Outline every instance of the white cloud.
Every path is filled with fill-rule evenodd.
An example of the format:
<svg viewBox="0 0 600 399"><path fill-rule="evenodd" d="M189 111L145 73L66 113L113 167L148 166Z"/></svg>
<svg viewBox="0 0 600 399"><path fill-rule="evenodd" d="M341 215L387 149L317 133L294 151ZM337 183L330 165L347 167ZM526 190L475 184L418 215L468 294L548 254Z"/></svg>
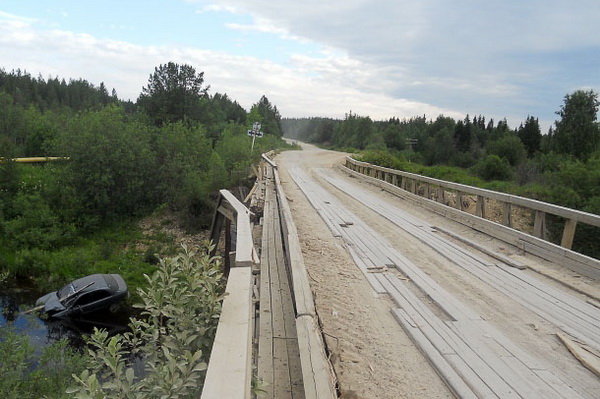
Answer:
<svg viewBox="0 0 600 399"><path fill-rule="evenodd" d="M426 113L433 116L448 111L422 103L393 98L383 93L382 88L372 87L371 83L380 70L332 50L327 51L316 58L298 55L291 58L287 66L254 57L235 56L221 52L201 50L189 47L151 46L141 46L121 41L100 39L87 34L79 34L58 30L39 30L31 22L0 23L0 52L8 55L3 59L4 67L25 69L34 75L39 73L64 78L83 78L97 85L103 81L109 89L114 87L121 98L136 100L154 67L169 61L193 65L198 72L205 71L205 83L211 86L211 93L218 92L225 93L248 109L264 95L277 106L284 117L317 116L343 117L349 111L374 118L405 117Z"/></svg>
<svg viewBox="0 0 600 399"><path fill-rule="evenodd" d="M600 12L597 0L492 0L485 2L470 0L329 0L281 1L253 0L185 0L197 6L198 18L210 17L205 13L219 13L220 22L227 13L236 15L227 26L229 42L250 54L252 41L265 40L257 53L263 58L236 56L224 52L177 46L144 46L55 30L42 30L44 25L34 20L0 12L0 51L4 68L27 68L30 72L82 78L116 88L121 97L135 99L155 66L170 61L190 64L203 72L211 90L226 93L247 108L264 94L287 116L313 115L342 117L348 110L375 118L404 117L426 114L434 118L440 113L451 116L481 114L497 120L507 117L514 128L529 115L539 117L542 126L550 126L565 94L581 87L600 89L600 79L596 66L600 61L600 36L596 27ZM302 55L300 43L308 43L312 53ZM265 58L279 51L278 64ZM292 54L285 60L281 54Z"/></svg>

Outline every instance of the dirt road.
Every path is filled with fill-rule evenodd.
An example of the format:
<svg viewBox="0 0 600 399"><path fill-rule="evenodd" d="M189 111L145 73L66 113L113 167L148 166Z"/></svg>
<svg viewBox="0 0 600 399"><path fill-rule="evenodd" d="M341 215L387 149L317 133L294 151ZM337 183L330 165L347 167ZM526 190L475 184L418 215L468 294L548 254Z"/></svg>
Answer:
<svg viewBox="0 0 600 399"><path fill-rule="evenodd" d="M557 376L582 397L600 398L600 379L579 363L556 337L557 326L544 317L498 287L486 283L476 276L455 265L366 205L365 201L371 200L391 203L427 224L434 225L479 243L491 250L520 261L528 266L527 275L551 287L583 300L600 299L600 284L565 271L560 267L520 253L516 249L420 208L412 202L393 196L342 172L339 167L346 154L321 150L305 144L303 151L290 151L279 154L276 158L285 192L291 206L323 331L343 398L450 398L454 395L393 316L391 310L398 307L387 294L377 294L350 256L343 238L335 236L293 179L294 170L300 170L373 230L380 240L386 240L457 300L465 304L527 353L544 361ZM368 191L368 199L360 202L330 183L336 179Z"/></svg>

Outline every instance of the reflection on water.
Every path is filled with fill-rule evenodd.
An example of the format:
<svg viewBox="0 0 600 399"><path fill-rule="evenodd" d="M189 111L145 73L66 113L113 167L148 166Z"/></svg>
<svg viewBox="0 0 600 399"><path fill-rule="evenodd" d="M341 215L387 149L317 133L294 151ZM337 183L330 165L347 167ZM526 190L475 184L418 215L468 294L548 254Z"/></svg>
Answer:
<svg viewBox="0 0 600 399"><path fill-rule="evenodd" d="M105 312L89 315L85 315L80 318L66 319L44 319L41 313L26 314L22 311L34 307L35 301L44 294L31 289L14 288L0 291L0 328L6 328L10 326L20 334L28 336L32 345L38 350L61 339L67 339L72 348L81 348L84 344L83 336L91 333L94 327L106 329L112 334L128 331L127 326L130 313L124 308L115 313Z"/></svg>

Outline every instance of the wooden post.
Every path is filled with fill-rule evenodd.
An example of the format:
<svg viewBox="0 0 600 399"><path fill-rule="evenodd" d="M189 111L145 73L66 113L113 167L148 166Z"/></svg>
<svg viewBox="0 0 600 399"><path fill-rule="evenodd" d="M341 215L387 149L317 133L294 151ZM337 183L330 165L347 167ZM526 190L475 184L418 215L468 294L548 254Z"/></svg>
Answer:
<svg viewBox="0 0 600 399"><path fill-rule="evenodd" d="M482 218L485 218L485 198L482 196L478 195L477 197L476 210L476 216L478 216Z"/></svg>
<svg viewBox="0 0 600 399"><path fill-rule="evenodd" d="M394 186L398 186L398 176L395 174L393 174L392 177L392 183Z"/></svg>
<svg viewBox="0 0 600 399"><path fill-rule="evenodd" d="M571 250L574 239L577 223L577 221L573 219L567 219L564 228L561 242L561 246Z"/></svg>
<svg viewBox="0 0 600 399"><path fill-rule="evenodd" d="M535 218L533 231L533 235L536 237L546 240L546 213L542 211L538 210L537 210L535 214Z"/></svg>
<svg viewBox="0 0 600 399"><path fill-rule="evenodd" d="M462 211L463 211L462 198L463 200L463 193L459 191L458 191L456 195L456 208Z"/></svg>
<svg viewBox="0 0 600 399"><path fill-rule="evenodd" d="M438 189L438 202L445 204L445 192L444 188L440 186Z"/></svg>
<svg viewBox="0 0 600 399"><path fill-rule="evenodd" d="M430 199L430 185L429 183L425 183L424 197L428 199Z"/></svg>
<svg viewBox="0 0 600 399"><path fill-rule="evenodd" d="M512 206L511 204L506 202L503 207L503 224L508 227L512 227Z"/></svg>
<svg viewBox="0 0 600 399"><path fill-rule="evenodd" d="M401 188L404 190L408 189L407 188L406 186L407 178L403 176L402 178L401 176Z"/></svg>

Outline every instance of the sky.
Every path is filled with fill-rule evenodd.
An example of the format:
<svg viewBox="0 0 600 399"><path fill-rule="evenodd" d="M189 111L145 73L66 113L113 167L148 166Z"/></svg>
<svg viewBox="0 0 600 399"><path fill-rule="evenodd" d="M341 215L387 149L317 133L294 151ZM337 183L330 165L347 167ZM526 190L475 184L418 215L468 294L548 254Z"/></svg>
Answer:
<svg viewBox="0 0 600 399"><path fill-rule="evenodd" d="M7 72L18 69L43 78L85 79L96 86L103 82L109 90L114 88L121 99L136 101L154 68L169 62L190 65L203 74L210 94L224 93L248 110L265 95L284 117L329 117L343 119L348 112L378 120L424 116L434 120L441 114L458 119L479 114L497 121L505 118L513 129L530 116L538 117L544 134L553 123L566 95L580 89L600 91L600 1L588 0L274 0L0 0L0 67Z"/></svg>

